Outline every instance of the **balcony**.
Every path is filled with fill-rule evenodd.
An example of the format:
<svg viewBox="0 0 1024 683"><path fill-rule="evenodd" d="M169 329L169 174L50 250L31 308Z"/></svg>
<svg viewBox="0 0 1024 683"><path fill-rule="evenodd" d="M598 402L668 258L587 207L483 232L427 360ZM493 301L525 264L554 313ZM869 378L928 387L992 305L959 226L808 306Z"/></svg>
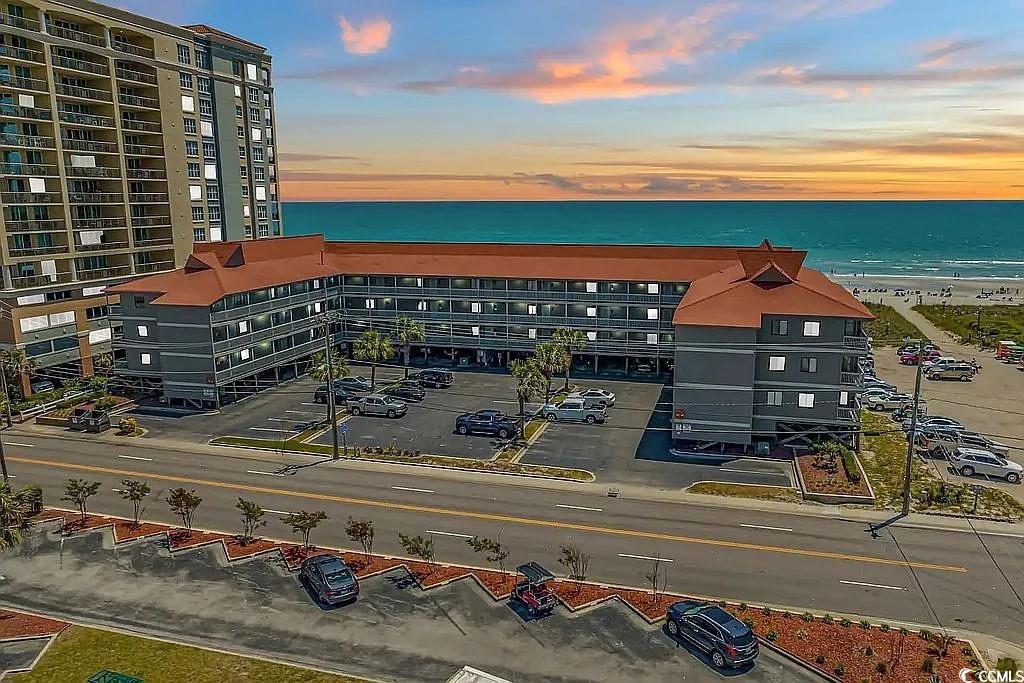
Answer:
<svg viewBox="0 0 1024 683"><path fill-rule="evenodd" d="M156 76L143 72L127 68L119 65L115 70L116 75L119 79L154 85L158 83Z"/></svg>
<svg viewBox="0 0 1024 683"><path fill-rule="evenodd" d="M129 192L129 200L134 203L166 203L169 197L167 193L133 192Z"/></svg>
<svg viewBox="0 0 1024 683"><path fill-rule="evenodd" d="M41 31L41 23L36 20L24 17L7 14L0 14L0 23L5 25L32 31Z"/></svg>
<svg viewBox="0 0 1024 683"><path fill-rule="evenodd" d="M78 218L72 218L72 227L76 230L85 229L83 230L122 228L127 228L127 223L126 218L122 216L116 216L112 217Z"/></svg>
<svg viewBox="0 0 1024 683"><path fill-rule="evenodd" d="M10 232L28 232L32 231L61 232L65 230L65 224L63 219L56 218L54 219L10 220L5 222L6 230Z"/></svg>
<svg viewBox="0 0 1024 683"><path fill-rule="evenodd" d="M122 118L121 127L126 130L138 131L158 134L162 132L160 124L152 122L134 119Z"/></svg>
<svg viewBox="0 0 1024 683"><path fill-rule="evenodd" d="M82 31L60 27L51 24L47 24L47 32L51 35L86 44L102 47L107 47L107 41L105 37Z"/></svg>
<svg viewBox="0 0 1024 683"><path fill-rule="evenodd" d="M92 126L107 128L114 128L114 119L110 117L66 111L59 111L59 118L60 121L77 125Z"/></svg>
<svg viewBox="0 0 1024 683"><path fill-rule="evenodd" d="M17 88L40 92L48 92L48 86L47 81L29 77L7 74L0 76L0 85L8 87Z"/></svg>
<svg viewBox="0 0 1024 683"><path fill-rule="evenodd" d="M61 95L90 100L108 102L112 101L112 94L108 91L95 88L60 83L56 83L55 88L56 92Z"/></svg>
<svg viewBox="0 0 1024 683"><path fill-rule="evenodd" d="M66 169L68 176L75 177L110 178L116 179L121 177L121 170L117 167L75 167L73 166Z"/></svg>
<svg viewBox="0 0 1024 683"><path fill-rule="evenodd" d="M50 109L13 105L5 104L0 106L0 114L14 118L20 118L34 120L50 121L52 118Z"/></svg>
<svg viewBox="0 0 1024 683"><path fill-rule="evenodd" d="M131 267L128 265L115 266L93 269L81 269L77 272L79 280L96 280L123 276L131 274Z"/></svg>
<svg viewBox="0 0 1024 683"><path fill-rule="evenodd" d="M41 64L45 62L45 58L43 53L39 51L26 48L15 47L6 45L0 45L0 56L16 60L37 63Z"/></svg>
<svg viewBox="0 0 1024 683"><path fill-rule="evenodd" d="M862 382L862 375L858 372L840 372L840 383L844 385L853 386L861 386Z"/></svg>
<svg viewBox="0 0 1024 683"><path fill-rule="evenodd" d="M51 53L51 60L53 65L58 68L105 76L109 74L109 68L106 64L73 58Z"/></svg>
<svg viewBox="0 0 1024 683"><path fill-rule="evenodd" d="M70 272L58 272L53 275L34 275L12 276L12 286L19 289L33 287L46 286L54 284L71 282L73 279Z"/></svg>
<svg viewBox="0 0 1024 683"><path fill-rule="evenodd" d="M174 261L161 261L156 262L140 263L136 264L136 273L140 274L157 272L160 271L174 269Z"/></svg>
<svg viewBox="0 0 1024 683"><path fill-rule="evenodd" d="M52 137L20 134L16 133L0 133L0 145L9 146L14 146L38 149L55 149L55 139Z"/></svg>
<svg viewBox="0 0 1024 683"><path fill-rule="evenodd" d="M58 175L58 169L56 165L46 164L30 164L18 162L11 162L7 163L0 163L0 175L57 177Z"/></svg>
<svg viewBox="0 0 1024 683"><path fill-rule="evenodd" d="M125 249L129 247L128 242L104 242L96 244L82 244L76 243L75 248L78 251L85 251L92 252Z"/></svg>
<svg viewBox="0 0 1024 683"><path fill-rule="evenodd" d="M134 241L134 247L149 247L169 245L173 244L173 237L161 237L159 238L154 238Z"/></svg>
<svg viewBox="0 0 1024 683"><path fill-rule="evenodd" d="M118 153L118 145L114 142L98 141L66 138L62 138L62 144L65 149L72 150L114 154Z"/></svg>
<svg viewBox="0 0 1024 683"><path fill-rule="evenodd" d="M157 99L148 97L123 93L119 93L118 98L119 103L126 106L130 106L142 108L159 109L159 102Z"/></svg>
<svg viewBox="0 0 1024 683"><path fill-rule="evenodd" d="M106 192L69 192L68 195L69 202L73 204L119 204L123 202L123 197L122 193Z"/></svg>
<svg viewBox="0 0 1024 683"><path fill-rule="evenodd" d="M42 246L19 248L10 247L9 252L12 257L41 255L67 252L67 245L52 245L50 246Z"/></svg>
<svg viewBox="0 0 1024 683"><path fill-rule="evenodd" d="M60 192L0 192L0 197L6 204L57 204L62 203Z"/></svg>
<svg viewBox="0 0 1024 683"><path fill-rule="evenodd" d="M113 42L113 47L116 51L137 56L153 59L154 55L154 50L145 47L133 44L123 40L119 40L115 38Z"/></svg>
<svg viewBox="0 0 1024 683"><path fill-rule="evenodd" d="M868 338L864 335L857 336L844 336L843 341L843 347L848 349L861 350L866 351L868 347Z"/></svg>
<svg viewBox="0 0 1024 683"><path fill-rule="evenodd" d="M171 219L169 215L162 215L160 216L132 216L130 220L133 227L171 226Z"/></svg>
<svg viewBox="0 0 1024 683"><path fill-rule="evenodd" d="M129 168L126 170L127 178L132 179L157 180L166 179L166 171L163 169L135 169Z"/></svg>
<svg viewBox="0 0 1024 683"><path fill-rule="evenodd" d="M133 156L147 156L162 157L164 154L164 150L161 146L155 145L133 144L125 144L125 154Z"/></svg>

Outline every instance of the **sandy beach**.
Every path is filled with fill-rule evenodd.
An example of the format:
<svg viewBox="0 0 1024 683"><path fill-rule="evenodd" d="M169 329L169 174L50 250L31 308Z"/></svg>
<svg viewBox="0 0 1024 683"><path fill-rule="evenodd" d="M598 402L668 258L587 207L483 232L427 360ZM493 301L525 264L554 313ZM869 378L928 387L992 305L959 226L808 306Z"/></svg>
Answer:
<svg viewBox="0 0 1024 683"><path fill-rule="evenodd" d="M1024 305L1024 281L1017 279L978 279L943 277L916 277L873 275L856 276L848 275L830 275L834 281L851 290L857 289L860 300L892 304L894 300L905 300L916 305L919 291L923 303L936 303L986 305ZM942 297L938 296L945 288L952 288L952 296ZM898 297L893 293L899 289L910 294ZM991 296L979 298L981 292L994 292Z"/></svg>

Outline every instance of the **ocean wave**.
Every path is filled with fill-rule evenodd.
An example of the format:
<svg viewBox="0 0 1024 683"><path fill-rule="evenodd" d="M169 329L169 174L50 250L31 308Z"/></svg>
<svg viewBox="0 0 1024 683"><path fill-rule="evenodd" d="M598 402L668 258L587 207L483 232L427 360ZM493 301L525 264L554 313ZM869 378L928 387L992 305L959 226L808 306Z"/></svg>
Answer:
<svg viewBox="0 0 1024 683"><path fill-rule="evenodd" d="M830 276L834 279L847 277L866 280L871 278L905 280L946 280L955 282L960 281L1024 281L1024 276L975 275L956 277L950 276L940 276L928 274L903 274L881 273L856 273L836 273Z"/></svg>
<svg viewBox="0 0 1024 683"><path fill-rule="evenodd" d="M941 262L945 264L968 265L1019 265L1024 266L1024 261L989 260L944 260Z"/></svg>

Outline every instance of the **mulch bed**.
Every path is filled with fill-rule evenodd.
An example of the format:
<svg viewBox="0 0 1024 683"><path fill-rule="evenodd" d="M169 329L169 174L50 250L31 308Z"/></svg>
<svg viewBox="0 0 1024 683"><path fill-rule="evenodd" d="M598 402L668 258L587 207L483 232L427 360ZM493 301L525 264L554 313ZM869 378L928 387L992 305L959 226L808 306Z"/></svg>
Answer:
<svg viewBox="0 0 1024 683"><path fill-rule="evenodd" d="M375 575L393 569L402 565L401 561L374 555L367 556L361 553L345 552L343 555L345 561L352 569L358 578L363 578Z"/></svg>
<svg viewBox="0 0 1024 683"><path fill-rule="evenodd" d="M226 540L231 537L226 535L195 530L190 531L178 528L172 530L167 533L167 537L169 546L172 551L178 551L201 546L220 541Z"/></svg>
<svg viewBox="0 0 1024 683"><path fill-rule="evenodd" d="M239 536L231 536L223 539L227 560L232 561L252 557L263 553L270 552L278 548L277 543L261 539L253 539L247 543L243 543L243 539Z"/></svg>
<svg viewBox="0 0 1024 683"><path fill-rule="evenodd" d="M567 580L559 580L551 583L549 587L556 595L569 609L574 610L608 599L617 595L615 590L594 584L586 583L577 584L576 582Z"/></svg>
<svg viewBox="0 0 1024 683"><path fill-rule="evenodd" d="M516 582L516 578L515 574L496 571L475 569L470 572L485 590L496 600L501 600L507 598L510 594Z"/></svg>
<svg viewBox="0 0 1024 683"><path fill-rule="evenodd" d="M97 515L89 515L83 520L80 514L76 512L65 512L63 517L64 521L62 526L61 533L66 536L84 532L106 526L112 526L114 519Z"/></svg>
<svg viewBox="0 0 1024 683"><path fill-rule="evenodd" d="M829 483L826 469L815 465L817 456L811 452L794 457L807 490L817 493L865 496L871 496L866 480L862 477L856 485L847 479L842 463L838 463L838 470L834 476L833 481Z"/></svg>
<svg viewBox="0 0 1024 683"><path fill-rule="evenodd" d="M331 554L335 552L329 549L319 548L315 546L306 547L298 544L277 544L288 569L291 571L297 571L304 560L318 555Z"/></svg>
<svg viewBox="0 0 1024 683"><path fill-rule="evenodd" d="M113 519L113 532L114 540L116 544L124 543L146 537L152 536L171 531L173 527L165 525L146 522L141 522L137 525L129 520Z"/></svg>
<svg viewBox="0 0 1024 683"><path fill-rule="evenodd" d="M23 613L0 609L0 640L36 637L58 634L69 625L61 621Z"/></svg>
<svg viewBox="0 0 1024 683"><path fill-rule="evenodd" d="M417 562L405 562L406 568L424 590L436 586L470 575L470 571L466 568L437 564L433 564Z"/></svg>

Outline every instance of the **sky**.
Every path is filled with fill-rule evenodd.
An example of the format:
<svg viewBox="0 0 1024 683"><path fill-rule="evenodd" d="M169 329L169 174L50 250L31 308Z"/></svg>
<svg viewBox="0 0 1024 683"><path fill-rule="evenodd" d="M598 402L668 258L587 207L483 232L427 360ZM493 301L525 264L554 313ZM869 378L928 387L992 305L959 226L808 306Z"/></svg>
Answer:
<svg viewBox="0 0 1024 683"><path fill-rule="evenodd" d="M207 23L266 46L272 54L282 195L287 200L535 199L799 199L1024 198L1024 1L1020 0L296 0L124 0L120 6L175 23Z"/></svg>

